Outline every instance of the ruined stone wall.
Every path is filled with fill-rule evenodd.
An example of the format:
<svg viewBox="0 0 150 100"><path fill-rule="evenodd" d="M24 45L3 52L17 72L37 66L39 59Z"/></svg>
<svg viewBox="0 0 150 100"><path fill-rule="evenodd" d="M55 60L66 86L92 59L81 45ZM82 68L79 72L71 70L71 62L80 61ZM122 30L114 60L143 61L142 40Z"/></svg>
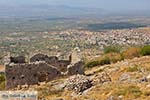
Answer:
<svg viewBox="0 0 150 100"><path fill-rule="evenodd" d="M25 63L26 61L25 62L25 57L23 56L19 56L17 57L10 57L10 62L13 63Z"/></svg>
<svg viewBox="0 0 150 100"><path fill-rule="evenodd" d="M58 69L58 70L62 72L66 72L67 71L67 67L70 63L70 61L64 60L60 60L54 63L48 63L51 65Z"/></svg>
<svg viewBox="0 0 150 100"><path fill-rule="evenodd" d="M84 74L83 68L83 64L85 64L81 61L77 61L76 63L71 63L71 55L69 60L58 60L58 58L54 56L50 57L46 56L48 55L39 54L37 55L36 55L30 59L30 63L19 63L11 62L5 65L6 83L6 88L9 89L14 88L21 85L32 85L40 83L38 82L43 82L47 81L47 82L52 80L59 76L64 75L69 75Z"/></svg>
<svg viewBox="0 0 150 100"><path fill-rule="evenodd" d="M41 54L37 54L35 55L30 58L30 62L43 61L49 61L49 57L47 55Z"/></svg>
<svg viewBox="0 0 150 100"><path fill-rule="evenodd" d="M73 75L80 74L84 74L84 70L83 66L84 68L84 63L82 61L78 61L78 62L70 64L69 66L68 64L67 71L67 75Z"/></svg>
<svg viewBox="0 0 150 100"><path fill-rule="evenodd" d="M69 55L69 60L59 60L56 56L52 56L48 57L47 55L41 54L38 54L34 55L32 58L31 56L30 62L43 61L47 62L46 63L51 65L58 69L58 70L62 72L66 72L67 71L67 67L71 62L71 58Z"/></svg>
<svg viewBox="0 0 150 100"><path fill-rule="evenodd" d="M61 75L61 72L59 71L55 68L49 65L44 62L38 62L38 63L22 64L14 64L6 65L5 69L6 77L6 87L7 89L17 87L19 85L31 85L38 84L38 82L48 81L52 80L57 77Z"/></svg>

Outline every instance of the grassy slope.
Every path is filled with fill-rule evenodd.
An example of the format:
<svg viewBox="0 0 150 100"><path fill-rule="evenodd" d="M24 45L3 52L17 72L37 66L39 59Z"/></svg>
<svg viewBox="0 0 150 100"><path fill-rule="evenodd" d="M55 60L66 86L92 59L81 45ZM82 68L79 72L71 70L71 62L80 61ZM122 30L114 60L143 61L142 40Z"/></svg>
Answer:
<svg viewBox="0 0 150 100"><path fill-rule="evenodd" d="M102 66L98 66L91 69L86 70L86 74L96 75L97 74L105 71L105 72L109 73L110 77L112 78L112 82L103 84L98 84L82 94L82 95L75 96L77 95L72 95L73 92L71 91L67 91L59 88L59 89L54 88L54 87L58 87L68 78L61 78L48 83L41 84L40 86L32 86L30 89L38 90L39 92L39 97L49 98L47 99L50 100L54 100L57 98L63 98L66 100L106 100L111 96L115 97L119 97L123 99L124 100L150 100L150 89L149 82L142 82L144 83L136 82L132 82L132 80L138 80L149 74L150 70L150 58L148 55L147 57L135 58L131 60L127 60L113 64ZM130 78L131 82L126 81L120 82L119 79L122 74L126 74L130 75ZM117 100L119 99L115 99L113 100Z"/></svg>

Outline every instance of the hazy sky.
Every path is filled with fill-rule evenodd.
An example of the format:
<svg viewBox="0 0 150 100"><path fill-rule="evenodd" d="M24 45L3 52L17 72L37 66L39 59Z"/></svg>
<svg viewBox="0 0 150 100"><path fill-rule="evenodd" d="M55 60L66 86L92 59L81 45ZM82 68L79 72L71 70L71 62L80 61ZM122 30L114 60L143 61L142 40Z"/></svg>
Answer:
<svg viewBox="0 0 150 100"><path fill-rule="evenodd" d="M91 7L102 8L108 10L126 10L131 9L135 10L136 9L140 10L141 8L141 10L146 9L150 9L150 0L0 0L0 5L29 5L33 4L37 5L41 4L58 5L63 5L74 6L78 6L85 7L83 6Z"/></svg>

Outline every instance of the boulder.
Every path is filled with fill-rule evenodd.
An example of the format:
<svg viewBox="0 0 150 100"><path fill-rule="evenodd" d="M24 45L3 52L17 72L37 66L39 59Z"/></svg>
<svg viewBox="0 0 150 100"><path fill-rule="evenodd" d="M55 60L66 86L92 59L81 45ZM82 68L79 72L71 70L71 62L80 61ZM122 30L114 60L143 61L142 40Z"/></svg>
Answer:
<svg viewBox="0 0 150 100"><path fill-rule="evenodd" d="M150 81L150 73L146 78L148 81L149 83Z"/></svg>
<svg viewBox="0 0 150 100"><path fill-rule="evenodd" d="M131 78L129 74L128 73L124 73L120 76L119 81L127 81L131 80Z"/></svg>

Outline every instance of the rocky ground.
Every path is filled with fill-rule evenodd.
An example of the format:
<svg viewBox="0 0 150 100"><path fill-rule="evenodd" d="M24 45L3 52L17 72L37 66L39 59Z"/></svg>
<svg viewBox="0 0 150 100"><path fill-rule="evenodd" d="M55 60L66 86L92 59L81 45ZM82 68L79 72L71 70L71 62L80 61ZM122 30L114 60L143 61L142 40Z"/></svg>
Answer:
<svg viewBox="0 0 150 100"><path fill-rule="evenodd" d="M98 66L91 69L89 69L85 71L85 75L78 75L67 77L62 77L53 81L46 83L41 83L40 85L36 86L31 86L29 89L26 85L22 88L18 88L16 89L27 90L37 90L39 93L39 100L150 100L150 56L144 56L146 57L135 58L131 60L126 60L113 64L102 66Z"/></svg>

